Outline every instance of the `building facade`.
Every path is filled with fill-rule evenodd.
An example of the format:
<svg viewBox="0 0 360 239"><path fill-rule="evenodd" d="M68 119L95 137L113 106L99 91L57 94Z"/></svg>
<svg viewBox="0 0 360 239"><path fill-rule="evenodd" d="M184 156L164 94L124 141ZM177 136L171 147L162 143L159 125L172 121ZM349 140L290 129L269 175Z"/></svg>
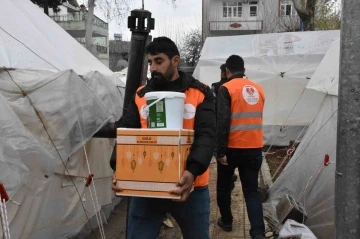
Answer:
<svg viewBox="0 0 360 239"><path fill-rule="evenodd" d="M300 25L300 20L293 5L292 0L203 0L202 19L202 27L203 41L210 36L222 36L241 35L276 32L294 31L299 29Z"/></svg>
<svg viewBox="0 0 360 239"><path fill-rule="evenodd" d="M85 39L86 27L87 11L84 5L79 5L76 0L70 0L64 3L59 7L61 11L57 13L53 13L52 9L49 9L49 16L81 44L86 48ZM107 23L95 15L94 14L93 21L93 40L92 49L89 51L95 56L105 65L109 68L109 28Z"/></svg>

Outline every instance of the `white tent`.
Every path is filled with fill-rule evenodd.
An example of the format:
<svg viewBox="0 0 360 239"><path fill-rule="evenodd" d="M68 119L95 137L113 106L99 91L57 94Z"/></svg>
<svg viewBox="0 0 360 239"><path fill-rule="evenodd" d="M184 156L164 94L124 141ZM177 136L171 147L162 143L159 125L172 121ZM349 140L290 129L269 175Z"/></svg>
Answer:
<svg viewBox="0 0 360 239"><path fill-rule="evenodd" d="M0 17L0 67L16 68L21 69L29 69L57 71L72 69L79 75L83 75L92 71L98 71L105 75L112 75L111 71L91 54L79 43L65 31L55 22L47 16L36 6L31 1L23 0L1 0Z"/></svg>
<svg viewBox="0 0 360 239"><path fill-rule="evenodd" d="M320 239L335 238L334 213L335 176L337 117L339 68L340 41L336 40L332 45L307 86L308 89L316 90L324 96L320 107L314 120L293 156L279 177L270 188L270 193L268 201L264 205L265 215L277 220L276 213L276 206L281 198L287 193L304 205L308 218L305 223L314 233ZM325 155L329 155L330 163L328 166L324 166L324 161Z"/></svg>
<svg viewBox="0 0 360 239"><path fill-rule="evenodd" d="M296 140L301 132L305 132L304 128L310 121L313 117L315 110L319 105L322 96L318 92L310 90L305 91L305 87L323 58L332 42L340 37L339 31L316 31L314 32L299 32L281 33L207 38L202 51L200 59L194 72L194 77L205 83L210 85L215 82L220 80L220 65L223 64L230 55L235 54L242 56L244 58L246 70L245 74L251 79L263 86L265 93L266 100L264 114L264 136L265 144L270 145L288 145L290 140Z"/></svg>
<svg viewBox="0 0 360 239"><path fill-rule="evenodd" d="M122 70L118 72L114 72L114 74L116 77L116 81L115 83L117 86L126 85L127 75L128 68L127 67ZM149 80L151 77L151 73L149 68L148 66L147 77Z"/></svg>
<svg viewBox="0 0 360 239"><path fill-rule="evenodd" d="M4 185L11 199L6 203L8 214L11 238L68 238L79 234L80 230L89 228L89 218L93 228L99 226L95 217L95 212L99 212L102 223L108 218L116 200L111 189L111 181L112 171L109 165L109 161L115 141L114 139L92 139L93 134L109 121L118 120L122 114L123 94L123 85L115 86L113 73L29 0L3 0L0 9L0 120L2 124L0 136L0 180ZM94 175L93 185L85 188L85 181L89 174L89 169ZM0 238L4 237L0 225Z"/></svg>

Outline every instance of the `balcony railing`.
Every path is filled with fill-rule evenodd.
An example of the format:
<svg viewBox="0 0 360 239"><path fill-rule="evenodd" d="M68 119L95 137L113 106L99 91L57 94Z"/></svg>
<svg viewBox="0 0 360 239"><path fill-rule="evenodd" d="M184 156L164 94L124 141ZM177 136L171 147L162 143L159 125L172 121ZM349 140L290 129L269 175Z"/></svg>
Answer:
<svg viewBox="0 0 360 239"><path fill-rule="evenodd" d="M237 31L248 30L255 30L259 31L263 30L263 21L261 20L251 20L245 21L239 20L241 21L210 21L209 24L209 30L212 31L222 31L233 30Z"/></svg>
<svg viewBox="0 0 360 239"><path fill-rule="evenodd" d="M105 53L106 55L107 51L107 47L102 46L98 45L96 45L97 51L97 52L101 53Z"/></svg>
<svg viewBox="0 0 360 239"><path fill-rule="evenodd" d="M106 54L108 49L107 47L99 45L95 45L96 47L97 52L100 53L104 53ZM79 41L78 39L78 41L82 46L86 48L86 43L83 41Z"/></svg>
<svg viewBox="0 0 360 239"><path fill-rule="evenodd" d="M55 15L49 16L56 22L79 22L86 21L87 17L87 13L77 12L75 13L70 13L66 15ZM94 14L93 21L93 25L98 26L103 28L108 29L108 23L105 22L96 16Z"/></svg>

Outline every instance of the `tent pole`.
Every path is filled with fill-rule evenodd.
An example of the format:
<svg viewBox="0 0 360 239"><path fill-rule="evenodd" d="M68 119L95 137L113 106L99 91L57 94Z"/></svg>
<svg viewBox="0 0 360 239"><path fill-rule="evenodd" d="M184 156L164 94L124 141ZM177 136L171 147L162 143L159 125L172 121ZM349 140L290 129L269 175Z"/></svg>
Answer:
<svg viewBox="0 0 360 239"><path fill-rule="evenodd" d="M342 0L342 7L341 39L340 52L340 67L338 109L337 146L335 198L335 209L336 237L340 239L347 238L360 238L360 135L360 70L359 66L360 58L359 44L360 40L360 19L358 14L360 11L360 0Z"/></svg>

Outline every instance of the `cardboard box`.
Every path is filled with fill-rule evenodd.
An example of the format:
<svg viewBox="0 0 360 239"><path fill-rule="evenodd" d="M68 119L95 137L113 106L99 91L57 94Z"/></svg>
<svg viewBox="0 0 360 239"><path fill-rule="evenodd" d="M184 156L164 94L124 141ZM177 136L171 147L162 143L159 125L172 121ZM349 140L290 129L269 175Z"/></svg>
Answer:
<svg viewBox="0 0 360 239"><path fill-rule="evenodd" d="M186 166L186 162L194 137L194 130L145 129L131 129L117 128L117 135L116 176L118 186L125 190L116 194L120 196L132 196L147 197L177 199L181 197L168 192L177 189L176 184L179 180Z"/></svg>

